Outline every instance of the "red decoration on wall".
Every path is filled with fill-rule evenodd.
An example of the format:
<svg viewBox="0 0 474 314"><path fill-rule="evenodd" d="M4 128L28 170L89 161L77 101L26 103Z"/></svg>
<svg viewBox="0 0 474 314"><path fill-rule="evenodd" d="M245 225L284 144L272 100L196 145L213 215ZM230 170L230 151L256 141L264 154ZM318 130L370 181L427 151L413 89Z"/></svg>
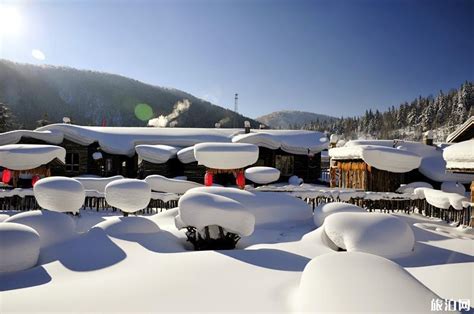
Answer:
<svg viewBox="0 0 474 314"><path fill-rule="evenodd" d="M206 186L212 186L213 182L213 174L210 172L206 172L204 178L205 187Z"/></svg>
<svg viewBox="0 0 474 314"><path fill-rule="evenodd" d="M237 186L241 189L244 189L245 187L245 177L243 172L239 172L237 173L236 182Z"/></svg>
<svg viewBox="0 0 474 314"><path fill-rule="evenodd" d="M12 176L12 172L8 169L4 169L2 175L2 182L6 184L8 184L10 181Z"/></svg>
<svg viewBox="0 0 474 314"><path fill-rule="evenodd" d="M40 177L37 175L36 175L32 177L32 181L30 182L32 182L32 186L34 186L39 179L40 181Z"/></svg>

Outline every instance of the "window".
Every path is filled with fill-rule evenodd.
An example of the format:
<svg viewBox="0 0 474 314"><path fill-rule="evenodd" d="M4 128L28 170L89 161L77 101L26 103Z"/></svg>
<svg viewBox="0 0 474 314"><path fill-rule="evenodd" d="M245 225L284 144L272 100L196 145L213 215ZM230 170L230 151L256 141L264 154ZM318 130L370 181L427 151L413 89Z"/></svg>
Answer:
<svg viewBox="0 0 474 314"><path fill-rule="evenodd" d="M283 155L276 155L275 158L275 167L280 170L282 176L289 176L293 175L294 171L294 158L293 156Z"/></svg>
<svg viewBox="0 0 474 314"><path fill-rule="evenodd" d="M79 154L77 153L66 153L65 165L66 171L79 171Z"/></svg>
<svg viewBox="0 0 474 314"><path fill-rule="evenodd" d="M105 168L106 172L111 172L113 169L113 162L111 158L107 158L109 159L106 159L106 164Z"/></svg>

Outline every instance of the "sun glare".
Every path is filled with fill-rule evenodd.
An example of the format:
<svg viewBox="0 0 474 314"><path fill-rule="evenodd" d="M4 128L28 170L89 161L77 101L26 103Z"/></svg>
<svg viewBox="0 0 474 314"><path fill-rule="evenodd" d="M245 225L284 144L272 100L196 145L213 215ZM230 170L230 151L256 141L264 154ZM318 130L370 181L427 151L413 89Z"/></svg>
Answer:
<svg viewBox="0 0 474 314"><path fill-rule="evenodd" d="M21 16L18 10L14 7L8 6L4 6L0 5L0 35L14 35L19 33L21 29Z"/></svg>

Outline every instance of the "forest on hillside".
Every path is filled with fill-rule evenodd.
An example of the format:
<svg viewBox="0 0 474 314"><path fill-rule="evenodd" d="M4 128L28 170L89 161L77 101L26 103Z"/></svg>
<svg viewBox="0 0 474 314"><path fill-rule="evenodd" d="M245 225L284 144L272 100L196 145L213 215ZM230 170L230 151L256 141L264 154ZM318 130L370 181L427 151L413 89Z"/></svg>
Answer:
<svg viewBox="0 0 474 314"><path fill-rule="evenodd" d="M303 126L304 129L321 131L331 134L336 133L347 139L392 139L421 140L424 131L433 130L436 141L444 141L448 134L474 114L473 110L474 96L474 83L465 81L459 89L453 89L446 93L441 90L435 98L431 95L426 97L420 96L412 101L403 103L397 109L394 105L383 112L376 110L366 110L365 114L358 117L342 117L333 121L315 120Z"/></svg>

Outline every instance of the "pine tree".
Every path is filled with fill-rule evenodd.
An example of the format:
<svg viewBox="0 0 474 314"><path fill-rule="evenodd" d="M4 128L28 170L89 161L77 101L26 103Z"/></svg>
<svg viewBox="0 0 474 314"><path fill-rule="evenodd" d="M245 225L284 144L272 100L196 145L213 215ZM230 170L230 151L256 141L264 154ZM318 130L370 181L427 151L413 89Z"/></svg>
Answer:
<svg viewBox="0 0 474 314"><path fill-rule="evenodd" d="M15 129L16 125L14 121L15 120L14 116L8 106L2 103L0 103L0 132L6 132Z"/></svg>

